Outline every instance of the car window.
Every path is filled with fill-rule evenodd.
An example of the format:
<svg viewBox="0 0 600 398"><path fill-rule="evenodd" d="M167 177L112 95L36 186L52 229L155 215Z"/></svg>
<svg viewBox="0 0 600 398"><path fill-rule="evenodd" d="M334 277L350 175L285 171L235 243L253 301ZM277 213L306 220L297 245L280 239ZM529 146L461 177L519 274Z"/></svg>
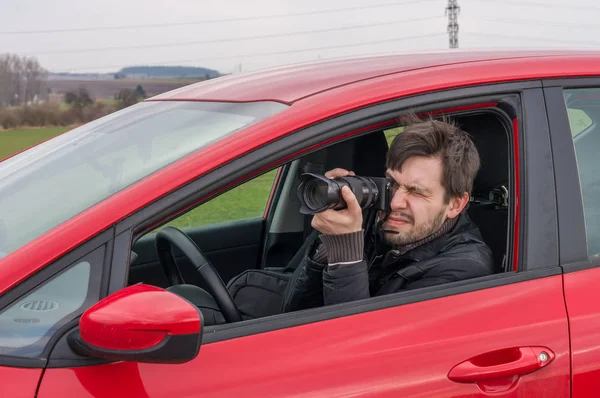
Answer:
<svg viewBox="0 0 600 398"><path fill-rule="evenodd" d="M165 102L148 102L135 105L68 132L8 159L0 163L0 231L0 253L8 254L83 211L166 166L234 132L263 119L286 108L283 104L271 102L243 103L223 103L169 101Z"/></svg>
<svg viewBox="0 0 600 398"><path fill-rule="evenodd" d="M167 224L182 229L202 226L263 216L272 188L277 171L273 170L249 181L178 217Z"/></svg>
<svg viewBox="0 0 600 398"><path fill-rule="evenodd" d="M25 357L35 357L40 355L49 339L55 331L78 316L86 309L99 300L100 284L102 265L104 257L104 245L72 264L67 268L27 293L16 301L0 311L0 355L7 355Z"/></svg>
<svg viewBox="0 0 600 398"><path fill-rule="evenodd" d="M393 128L385 130L384 131L385 136L388 144L388 147L390 147L393 140L397 135L404 131L405 127L406 126L400 126L398 127Z"/></svg>
<svg viewBox="0 0 600 398"><path fill-rule="evenodd" d="M600 151L600 129L598 123L600 116L600 88L593 89L579 89L565 90L564 93L576 156L582 193L587 236L588 254L589 258L600 258L600 161L597 156Z"/></svg>
<svg viewBox="0 0 600 398"><path fill-rule="evenodd" d="M592 125L592 121L588 114L584 111L580 109L567 109L569 118L570 125L572 136L576 136L586 129Z"/></svg>

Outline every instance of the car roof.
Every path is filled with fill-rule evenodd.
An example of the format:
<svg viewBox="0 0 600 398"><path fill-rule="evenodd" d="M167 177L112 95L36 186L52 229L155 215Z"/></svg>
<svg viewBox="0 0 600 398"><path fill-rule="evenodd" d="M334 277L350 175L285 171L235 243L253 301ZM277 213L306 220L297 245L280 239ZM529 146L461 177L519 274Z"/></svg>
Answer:
<svg viewBox="0 0 600 398"><path fill-rule="evenodd" d="M267 69L254 72L229 75L215 79L194 84L153 97L149 100L232 101L239 102L262 101L274 101L291 104L301 99L354 83L388 75L421 70L435 67L441 71L445 68L462 64L466 66L477 62L512 59L528 59L538 57L552 58L578 55L597 56L600 60L600 51L570 50L487 50L483 51L455 50L412 54L399 54L345 58L306 63Z"/></svg>

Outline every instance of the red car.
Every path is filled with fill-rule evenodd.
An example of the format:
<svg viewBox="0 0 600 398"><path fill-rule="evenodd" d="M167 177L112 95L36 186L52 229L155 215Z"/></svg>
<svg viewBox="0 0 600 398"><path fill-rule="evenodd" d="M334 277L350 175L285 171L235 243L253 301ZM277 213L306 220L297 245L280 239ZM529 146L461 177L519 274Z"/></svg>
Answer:
<svg viewBox="0 0 600 398"><path fill-rule="evenodd" d="M453 51L434 54L381 56L310 63L214 79L166 93L73 130L0 162L0 387L3 397L21 398L92 397L470 397L488 396L591 397L600 389L600 52L551 51L471 52ZM332 306L254 318L234 316L244 296L231 297L225 284L248 269L282 269L298 254L309 227L296 194L300 174L342 167L361 173L372 162L382 162L390 138L402 131L399 115L407 113L451 117L471 134L483 160L468 211L495 255L495 275ZM170 289L179 279L210 292L225 320L209 317ZM188 246L169 252L157 233L167 224ZM204 274L190 266L206 264Z"/></svg>

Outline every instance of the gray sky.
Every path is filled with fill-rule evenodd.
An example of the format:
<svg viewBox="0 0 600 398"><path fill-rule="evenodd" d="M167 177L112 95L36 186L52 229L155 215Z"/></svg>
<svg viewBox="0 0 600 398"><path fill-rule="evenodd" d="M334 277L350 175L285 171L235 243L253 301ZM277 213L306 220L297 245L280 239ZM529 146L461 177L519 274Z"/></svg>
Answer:
<svg viewBox="0 0 600 398"><path fill-rule="evenodd" d="M239 71L240 63L243 71L317 59L378 53L441 50L448 49L446 0L176 0L169 2L162 0L104 0L95 2L76 0L0 0L0 53L8 52L37 57L41 64L50 71L93 72L112 72L128 65L188 65L208 67L227 73ZM459 48L513 48L517 47L600 48L600 3L594 0L458 0L461 10L459 17ZM117 30L101 29L108 27L149 25L180 24L164 27L141 27ZM89 29L84 31L13 34L26 31ZM200 21L231 20L236 18L245 20L204 23L195 23ZM221 42L184 44L189 42L221 40ZM115 49L115 47L136 47L140 48ZM276 15L281 17L258 18ZM272 36L251 39L257 36Z"/></svg>

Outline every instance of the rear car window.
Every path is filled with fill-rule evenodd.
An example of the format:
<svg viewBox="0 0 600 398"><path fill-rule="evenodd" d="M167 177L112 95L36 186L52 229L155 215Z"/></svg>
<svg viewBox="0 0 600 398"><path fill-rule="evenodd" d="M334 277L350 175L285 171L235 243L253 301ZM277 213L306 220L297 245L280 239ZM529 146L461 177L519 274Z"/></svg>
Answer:
<svg viewBox="0 0 600 398"><path fill-rule="evenodd" d="M600 258L600 159L598 155L600 151L600 129L598 123L600 119L600 87L590 89L574 89L564 90L564 94L576 156L582 194L585 220L588 251L589 258L595 259Z"/></svg>

